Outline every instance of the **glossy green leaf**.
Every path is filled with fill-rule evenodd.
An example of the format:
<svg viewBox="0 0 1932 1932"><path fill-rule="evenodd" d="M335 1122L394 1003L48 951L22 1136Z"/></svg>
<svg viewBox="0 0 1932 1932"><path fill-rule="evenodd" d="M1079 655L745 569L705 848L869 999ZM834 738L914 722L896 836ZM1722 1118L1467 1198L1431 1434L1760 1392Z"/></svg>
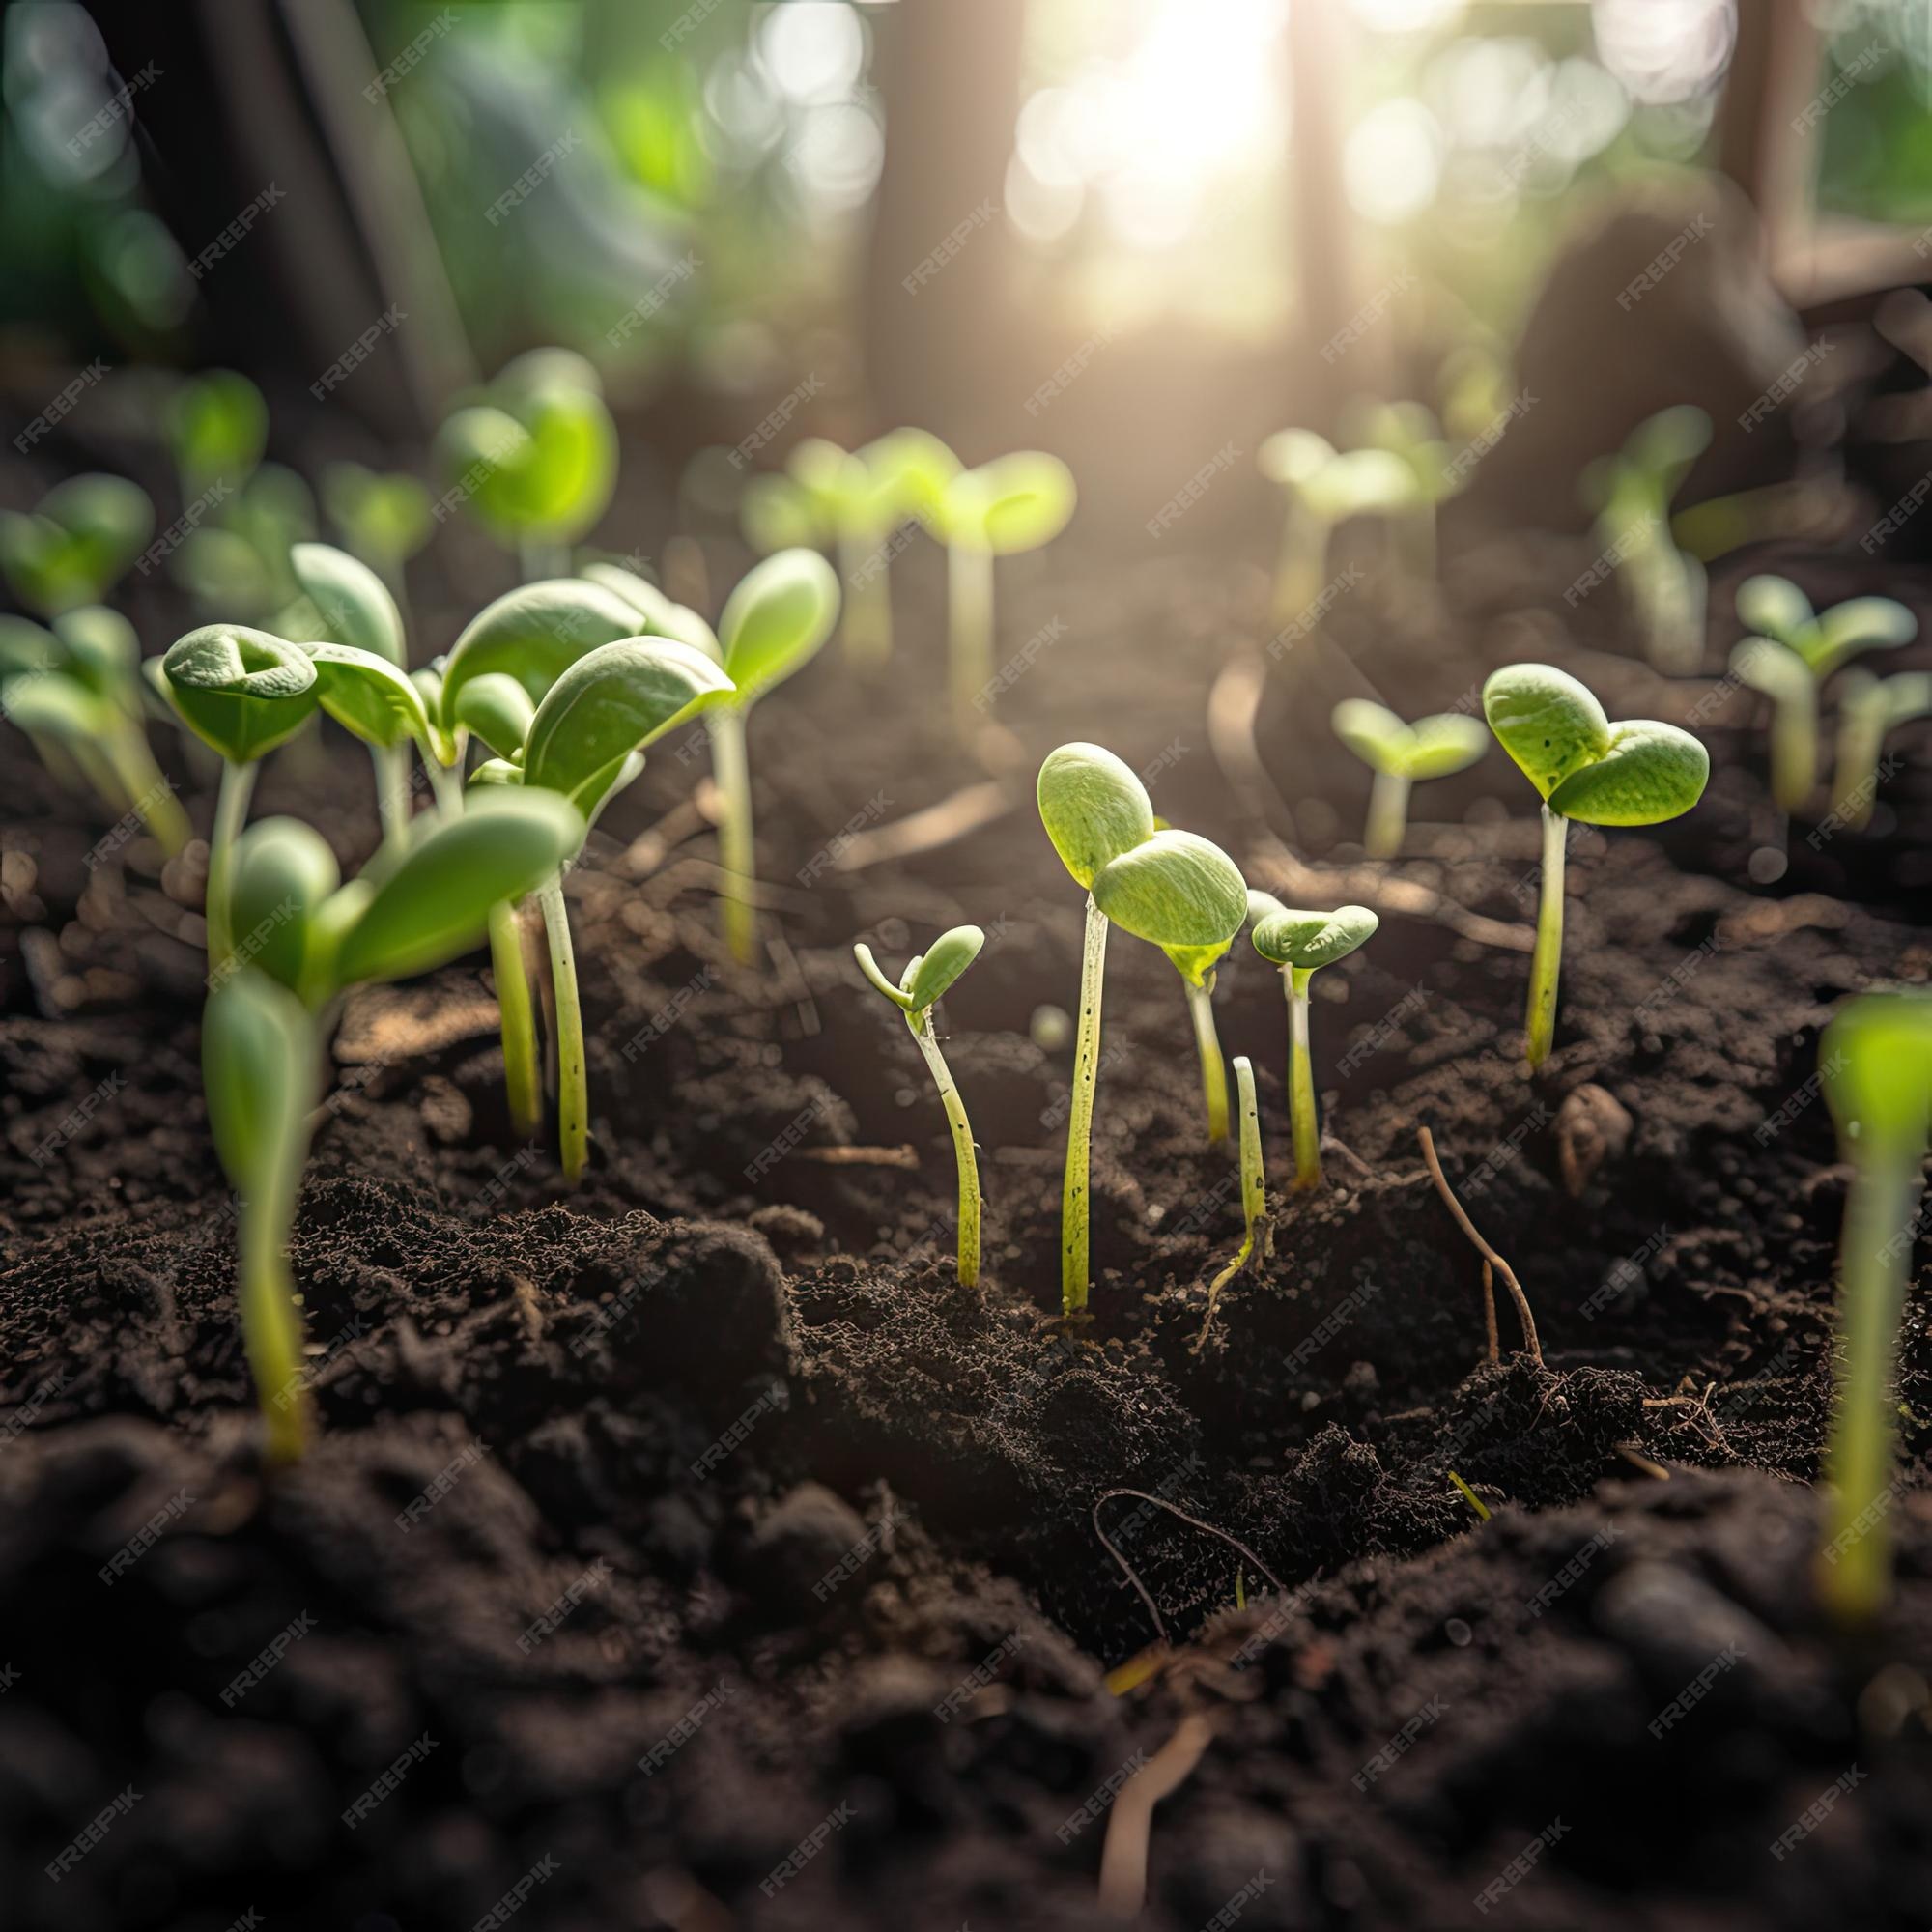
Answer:
<svg viewBox="0 0 1932 1932"><path fill-rule="evenodd" d="M1286 908L1265 895L1253 895L1257 916L1251 939L1258 952L1277 965L1299 970L1312 970L1331 964L1360 948L1378 930L1378 917L1368 908L1350 904L1326 912Z"/></svg>
<svg viewBox="0 0 1932 1932"><path fill-rule="evenodd" d="M318 701L316 668L306 651L275 636L236 625L205 625L179 639L161 660L168 696L188 726L222 755L237 763L252 762L293 735L312 716Z"/></svg>
<svg viewBox="0 0 1932 1932"><path fill-rule="evenodd" d="M723 654L714 632L699 613L672 600L648 580L618 565L595 562L582 568L579 576L613 593L639 613L638 634L672 638L690 644L721 664Z"/></svg>
<svg viewBox="0 0 1932 1932"><path fill-rule="evenodd" d="M1608 749L1600 760L1573 771L1548 796L1549 809L1568 818L1604 826L1642 826L1667 821L1690 810L1701 796L1709 778L1709 755L1703 744L1690 733L1668 724L1641 721L1613 725Z"/></svg>
<svg viewBox="0 0 1932 1932"><path fill-rule="evenodd" d="M1238 931L1247 915L1247 891L1237 867L1219 847L1192 833L1170 830L1153 832L1146 840L1113 859L1097 872L1092 888L1095 902L1108 919L1127 931L1165 948L1225 947Z"/></svg>
<svg viewBox="0 0 1932 1932"><path fill-rule="evenodd" d="M498 671L470 678L459 691L456 707L458 721L502 759L522 753L536 710L526 688L514 678Z"/></svg>
<svg viewBox="0 0 1932 1932"><path fill-rule="evenodd" d="M266 974L246 965L223 979L208 997L202 1020L202 1065L206 1107L217 1155L230 1181L260 1209L264 1195L288 1184L306 1133L305 1114L314 1078L310 1060L316 1050L313 1023L293 992Z"/></svg>
<svg viewBox="0 0 1932 1932"><path fill-rule="evenodd" d="M253 965L299 994L303 992L313 923L321 907L341 885L337 864L327 843L308 826L291 818L271 817L252 823L237 840L233 867L231 909L235 965Z"/></svg>
<svg viewBox="0 0 1932 1932"><path fill-rule="evenodd" d="M318 543L300 543L293 546L289 556L296 580L316 609L329 641L350 646L384 659L400 669L407 669L407 649L402 619L393 596L372 569L345 552Z"/></svg>
<svg viewBox="0 0 1932 1932"><path fill-rule="evenodd" d="M1932 1140L1932 992L1917 987L1865 993L1843 1004L1825 1030L1819 1044L1819 1065L1824 1089L1849 1158L1858 1161L1867 1157L1904 1159L1916 1167Z"/></svg>
<svg viewBox="0 0 1932 1932"><path fill-rule="evenodd" d="M1551 667L1522 663L1501 668L1489 677L1483 689L1484 713L1498 741L1545 799L1575 770L1601 758L1610 747L1609 724L1598 700L1578 680Z"/></svg>
<svg viewBox="0 0 1932 1932"><path fill-rule="evenodd" d="M582 815L559 795L546 789L481 787L470 792L462 817L438 821L396 868L344 934L333 966L337 985L389 980L431 970L469 951L482 939L493 904L522 897L554 874L581 844L585 830Z"/></svg>
<svg viewBox="0 0 1932 1932"><path fill-rule="evenodd" d="M1151 838L1155 830L1151 799L1139 776L1117 755L1094 744L1075 743L1057 748L1041 764L1037 790L1040 818L1058 855L1077 883L1092 892L1096 875L1109 863Z"/></svg>
<svg viewBox="0 0 1932 1932"><path fill-rule="evenodd" d="M392 746L412 739L423 748L424 756L439 756L436 740L419 690L408 675L384 656L339 643L317 643L304 646L316 668L318 700L325 711L360 740L377 746Z"/></svg>
<svg viewBox="0 0 1932 1932"><path fill-rule="evenodd" d="M602 644L638 635L638 613L627 602L602 586L575 579L556 579L524 585L490 603L462 632L443 664L442 721L447 729L458 724L458 699L465 684L472 678L497 671L516 678L536 704L567 667Z"/></svg>
<svg viewBox="0 0 1932 1932"><path fill-rule="evenodd" d="M538 706L526 738L524 766L526 784L548 787L576 800L587 781L670 727L704 698L731 691L730 679L704 654L671 639L631 639L603 645L564 671Z"/></svg>
<svg viewBox="0 0 1932 1932"><path fill-rule="evenodd" d="M732 590L717 626L725 672L737 689L734 704L742 709L801 668L823 645L837 619L840 600L837 576L823 557L808 550L781 551L753 568Z"/></svg>
<svg viewBox="0 0 1932 1932"><path fill-rule="evenodd" d="M934 940L922 958L919 969L907 990L914 1013L923 1010L939 1000L971 965L983 948L985 936L980 927L969 924L949 929Z"/></svg>
<svg viewBox="0 0 1932 1932"><path fill-rule="evenodd" d="M950 540L980 545L999 555L1037 549L1059 536L1071 519L1078 496L1072 473L1062 460L1042 452L1027 451L1008 455L957 475L946 488L940 514Z"/></svg>

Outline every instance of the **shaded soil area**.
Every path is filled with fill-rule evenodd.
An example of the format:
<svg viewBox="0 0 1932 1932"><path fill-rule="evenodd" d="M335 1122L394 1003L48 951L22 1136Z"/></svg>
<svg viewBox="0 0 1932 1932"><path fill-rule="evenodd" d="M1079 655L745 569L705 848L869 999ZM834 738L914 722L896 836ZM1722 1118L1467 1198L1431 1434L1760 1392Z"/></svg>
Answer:
<svg viewBox="0 0 1932 1932"><path fill-rule="evenodd" d="M1915 1926L1932 1919L1924 1818L1932 1794L1932 1528L1907 1494L1897 1608L1865 1645L1827 1640L1806 1591L1844 1172L1814 1079L1818 1029L1846 992L1927 974L1925 760L1908 739L1871 832L1812 840L1771 819L1748 696L1709 679L1667 688L1625 656L1615 607L1561 598L1584 554L1463 558L1452 621L1370 575L1320 639L1276 640L1258 715L1259 775L1231 770L1223 670L1268 639L1262 573L1181 557L1123 569L1071 553L1002 576L1010 689L969 753L936 702L938 582L918 549L900 566L903 676L867 687L831 652L753 719L767 957L737 969L717 940L702 757L669 745L604 821L570 886L592 1063L593 1171L575 1196L507 1125L487 975L474 963L349 1007L296 1235L322 1440L301 1469L263 1486L233 1305L233 1218L198 1098L199 878L130 844L99 863L101 824L8 754L0 1031L0 1886L21 1926L443 1928L498 1911L555 1927L1079 1927L1120 1923L1146 1872L1145 1926ZM1031 810L1038 757L1069 737L1104 742L1146 773L1160 814L1215 838L1283 898L1373 903L1381 930L1315 984L1328 1185L1275 1205L1274 1256L1230 1285L1203 1347L1206 1285L1240 1237L1233 1154L1208 1146L1179 981L1153 948L1113 937L1094 1153L1094 1321L1070 1337L1053 1320L1069 1052L1035 1017L1075 1004L1083 909ZM1517 1055L1538 858L1528 787L1499 754L1418 794L1407 857L1376 869L1353 847L1368 777L1326 732L1333 700L1374 689L1408 715L1463 701L1494 664L1532 655L1577 668L1618 715L1694 717L1717 768L1705 804L1662 834L1577 835L1556 1057L1533 1083ZM989 933L940 1028L983 1151L986 1280L970 1293L952 1279L951 1142L912 1040L850 961L860 935L892 966L962 919ZM1216 988L1222 1044L1256 1064L1271 1175L1289 1175L1282 989L1243 938ZM333 737L278 756L256 808L310 816L354 861L375 840L366 759ZM1472 1218L1522 1277L1545 1350L1486 1360L1479 1261L1435 1196L1416 1145L1425 1123ZM1899 1392L1912 1481L1921 1477L1932 1346L1912 1316ZM1798 555L1714 571L1714 611L1746 569L1774 565L1827 596L1841 566ZM906 850L896 827L944 807L960 836ZM207 785L164 747L205 824Z"/></svg>

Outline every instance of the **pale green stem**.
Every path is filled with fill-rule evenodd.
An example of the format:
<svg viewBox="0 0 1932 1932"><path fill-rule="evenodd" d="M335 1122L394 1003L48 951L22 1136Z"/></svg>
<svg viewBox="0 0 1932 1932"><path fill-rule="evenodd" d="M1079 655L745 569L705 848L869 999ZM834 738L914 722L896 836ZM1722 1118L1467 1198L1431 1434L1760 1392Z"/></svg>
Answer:
<svg viewBox="0 0 1932 1932"><path fill-rule="evenodd" d="M849 663L876 666L889 660L894 649L889 567L882 558L884 540L877 531L852 530L841 534L838 543L844 596L842 629L843 645Z"/></svg>
<svg viewBox="0 0 1932 1932"><path fill-rule="evenodd" d="M1802 694L1775 701L1771 732L1771 788L1776 805L1789 815L1803 810L1817 782L1817 704L1815 687L1807 687Z"/></svg>
<svg viewBox="0 0 1932 1932"><path fill-rule="evenodd" d="M1418 581L1426 583L1435 581L1437 566L1436 509L1434 503L1425 502L1399 518L1398 541L1407 572Z"/></svg>
<svg viewBox="0 0 1932 1932"><path fill-rule="evenodd" d="M927 1007L911 1029L936 1085L954 1143L958 1182L958 1276L962 1286L970 1288L978 1284L980 1268L981 1206L973 1135L963 1102L950 1073L933 1032L931 1007Z"/></svg>
<svg viewBox="0 0 1932 1932"><path fill-rule="evenodd" d="M1309 985L1314 968L1290 968L1285 976L1291 1021L1290 1083L1293 1142L1295 1159L1295 1191L1307 1191L1321 1184L1319 1122L1311 1064Z"/></svg>
<svg viewBox="0 0 1932 1932"><path fill-rule="evenodd" d="M526 1138L534 1138L542 1122L542 1104L534 1009L524 951L523 923L519 909L509 901L499 901L490 909L489 927L493 973L499 1009L499 1029L504 1061L507 1096L513 1127Z"/></svg>
<svg viewBox="0 0 1932 1932"><path fill-rule="evenodd" d="M439 814L446 820L461 815L464 798L461 764L446 767L433 756L425 756L422 761L435 796Z"/></svg>
<svg viewBox="0 0 1932 1932"><path fill-rule="evenodd" d="M1411 780L1401 774L1378 771L1374 776L1365 830L1365 852L1371 859L1385 860L1398 856L1405 840Z"/></svg>
<svg viewBox="0 0 1932 1932"><path fill-rule="evenodd" d="M1218 1298L1225 1287L1256 1255L1259 1238L1264 1256L1270 1246L1265 1232L1266 1198L1264 1170L1256 1092L1251 1061L1245 1056L1237 1056L1234 1063L1237 1086L1240 1120L1239 1137L1241 1192L1244 1219L1244 1239L1237 1253L1210 1282L1204 1325L1192 1348L1198 1353L1211 1326Z"/></svg>
<svg viewBox="0 0 1932 1932"><path fill-rule="evenodd" d="M1867 1148L1857 1161L1846 1207L1841 1262L1839 1371L1835 1410L1824 1466L1830 1490L1825 1540L1815 1571L1819 1597L1835 1618L1848 1623L1870 1619L1889 1595L1892 1541L1889 1520L1896 1432L1893 1381L1899 1327L1905 1301L1915 1209L1920 1187L1918 1151L1909 1146L1897 1149Z"/></svg>
<svg viewBox="0 0 1932 1932"><path fill-rule="evenodd" d="M294 1463L303 1455L311 1431L311 1405L303 1382L302 1320L288 1257L310 1138L309 1121L316 1101L313 1073L307 1077L311 1092L294 1097L290 1117L297 1123L272 1172L264 1175L259 1191L241 1200L238 1222L239 1301L244 1348L265 1430L267 1461L274 1464ZM317 1029L300 1062L311 1068L322 1054L322 1035Z"/></svg>
<svg viewBox="0 0 1932 1932"><path fill-rule="evenodd" d="M1677 548L1666 520L1646 518L1649 530L1646 541L1626 559L1627 586L1634 592L1633 600L1643 627L1646 654L1655 668L1672 675L1693 675L1701 656L1704 612L1696 605L1696 581Z"/></svg>
<svg viewBox="0 0 1932 1932"><path fill-rule="evenodd" d="M1226 1142L1229 1129L1229 1097L1224 1060L1218 1039L1211 1003L1211 983L1197 984L1183 979L1183 985L1192 1020L1202 1075L1209 1146Z"/></svg>
<svg viewBox="0 0 1932 1932"><path fill-rule="evenodd" d="M370 745L369 749L375 774L380 816L384 843L399 845L406 840L411 813L411 749L407 741L393 746Z"/></svg>
<svg viewBox="0 0 1932 1932"><path fill-rule="evenodd" d="M1090 894L1087 902L1079 1016L1063 1193L1062 1273L1064 1316L1084 1310L1088 1302L1090 1236L1090 1141L1098 1069L1104 967L1108 922Z"/></svg>
<svg viewBox="0 0 1932 1932"><path fill-rule="evenodd" d="M1298 491L1290 490L1282 545L1275 577L1273 614L1276 626L1285 628L1302 622L1319 600L1322 588L1330 533L1329 524L1309 509Z"/></svg>
<svg viewBox="0 0 1932 1932"><path fill-rule="evenodd" d="M131 808L169 858L179 854L191 836L191 823L154 757L141 725L131 720L116 729L103 749L129 796Z"/></svg>
<svg viewBox="0 0 1932 1932"><path fill-rule="evenodd" d="M962 727L970 726L980 714L979 697L991 685L994 674L994 632L993 627L994 561L992 552L981 545L956 541L949 547L949 599L951 681L954 713Z"/></svg>
<svg viewBox="0 0 1932 1932"><path fill-rule="evenodd" d="M1543 1065L1552 1048L1562 945L1566 820L1546 804L1542 810L1543 829L1541 893L1535 943L1532 958L1526 1017L1526 1058L1532 1072Z"/></svg>
<svg viewBox="0 0 1932 1932"><path fill-rule="evenodd" d="M537 891L548 940L554 1003L555 1041L557 1056L558 1129L561 1165L566 1181L574 1186L582 1178L587 1161L588 1117L587 1069L581 1008L567 910L560 872Z"/></svg>
<svg viewBox="0 0 1932 1932"><path fill-rule="evenodd" d="M1881 705L1848 706L1842 709L1833 755L1832 816L1847 829L1861 830L1870 822L1875 802L1877 772L1885 735Z"/></svg>
<svg viewBox="0 0 1932 1932"><path fill-rule="evenodd" d="M713 777L720 795L719 842L724 889L722 903L724 932L733 958L748 966L753 958L755 922L753 895L755 857L745 709L732 706L714 709L708 717L713 757Z"/></svg>
<svg viewBox="0 0 1932 1932"><path fill-rule="evenodd" d="M244 824L259 767L255 761L244 764L223 759L211 835L205 903L208 937L208 963L212 973L225 966L233 951L230 875L235 843Z"/></svg>

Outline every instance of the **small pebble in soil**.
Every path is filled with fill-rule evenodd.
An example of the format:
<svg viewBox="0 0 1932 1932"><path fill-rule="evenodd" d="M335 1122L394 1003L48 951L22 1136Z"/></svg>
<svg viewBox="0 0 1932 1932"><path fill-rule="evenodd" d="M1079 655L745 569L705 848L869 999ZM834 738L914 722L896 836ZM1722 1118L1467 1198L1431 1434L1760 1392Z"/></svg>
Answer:
<svg viewBox="0 0 1932 1932"><path fill-rule="evenodd" d="M1459 1648L1467 1646L1473 1638L1470 1625L1463 1619L1453 1617L1445 1621L1443 1628L1445 1636L1452 1645Z"/></svg>
<svg viewBox="0 0 1932 1932"><path fill-rule="evenodd" d="M1761 885L1772 884L1783 876L1788 867L1788 856L1780 849L1766 846L1753 849L1747 862L1747 874L1753 883Z"/></svg>
<svg viewBox="0 0 1932 1932"><path fill-rule="evenodd" d="M1052 1053L1064 1049L1072 1038L1072 1021L1064 1009L1050 1004L1043 1004L1035 1008L1028 1021L1029 1036L1035 1045L1043 1052Z"/></svg>

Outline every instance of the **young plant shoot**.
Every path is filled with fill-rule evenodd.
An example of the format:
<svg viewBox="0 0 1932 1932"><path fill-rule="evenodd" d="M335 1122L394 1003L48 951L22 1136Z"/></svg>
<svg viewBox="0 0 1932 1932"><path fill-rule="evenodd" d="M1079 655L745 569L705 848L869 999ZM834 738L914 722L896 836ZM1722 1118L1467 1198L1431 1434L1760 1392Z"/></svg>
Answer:
<svg viewBox="0 0 1932 1932"><path fill-rule="evenodd" d="M0 512L0 567L19 602L31 612L49 619L78 607L99 604L148 542L154 524L154 509L145 492L128 480L103 473L71 477L49 491L34 513Z"/></svg>
<svg viewBox="0 0 1932 1932"><path fill-rule="evenodd" d="M171 858L183 849L192 832L185 813L153 757L142 723L143 691L138 641L127 620L103 605L82 605L54 617L50 631L19 618L0 616L0 714L30 737L43 764L58 776L81 775L116 820L136 816Z"/></svg>
<svg viewBox="0 0 1932 1932"><path fill-rule="evenodd" d="M1238 869L1221 849L1190 833L1155 829L1151 800L1139 777L1120 757L1093 744L1074 743L1051 752L1038 772L1037 796L1041 822L1065 868L1088 895L1074 1076L1063 1195L1062 1279L1064 1316L1077 1316L1088 1302L1090 1239L1090 1142L1098 1070L1105 948L1110 923L1169 951L1207 952L1217 959L1246 917L1246 891Z"/></svg>
<svg viewBox="0 0 1932 1932"><path fill-rule="evenodd" d="M977 1286L980 1266L981 1205L974 1142L965 1108L939 1047L932 1017L933 1007L975 960L985 943L982 929L967 924L945 931L924 954L912 958L896 986L881 972L868 947L861 941L853 946L857 962L867 980L900 1009L935 1082L953 1141L958 1179L958 1276L963 1287Z"/></svg>
<svg viewBox="0 0 1932 1932"><path fill-rule="evenodd" d="M1659 670L1677 675L1694 674L1701 661L1706 622L1706 584L1703 565L1680 550L1671 533L1669 504L1690 469L1711 440L1711 418L1694 405L1678 405L1661 412L1636 426L1618 454L1599 459L1585 469L1580 486L1586 505L1596 512L1596 531L1606 558L1613 559L1638 623L1647 657Z"/></svg>
<svg viewBox="0 0 1932 1932"><path fill-rule="evenodd" d="M1833 779L1832 818L1838 827L1861 831L1870 821L1881 777L1880 760L1886 736L1901 725L1932 714L1932 672L1907 672L1881 679L1856 667L1841 680Z"/></svg>
<svg viewBox="0 0 1932 1932"><path fill-rule="evenodd" d="M1480 721L1459 714L1433 715L1407 724L1387 708L1368 699L1349 699L1335 705L1331 724L1339 739L1374 772L1364 840L1367 856L1380 861L1398 856L1406 835L1409 795L1414 782L1452 775L1472 765L1487 751L1488 735Z"/></svg>
<svg viewBox="0 0 1932 1932"><path fill-rule="evenodd" d="M1396 551L1409 574L1419 582L1432 582L1436 575L1436 526L1438 506L1460 488L1460 477L1467 473L1455 465L1440 424L1427 405L1415 401L1373 402L1352 412L1353 440L1365 448L1384 450L1400 459L1409 473L1408 500L1394 509L1392 521Z"/></svg>
<svg viewBox="0 0 1932 1932"><path fill-rule="evenodd" d="M1772 698L1771 784L1775 803L1788 814L1804 809L1818 782L1819 692L1833 673L1861 652L1901 647L1917 635L1917 618L1904 605L1882 597L1852 598L1818 614L1798 586L1779 577L1760 575L1745 580L1737 593L1737 611L1748 634L1730 654L1733 675Z"/></svg>
<svg viewBox="0 0 1932 1932"><path fill-rule="evenodd" d="M1256 951L1282 970L1290 1015L1289 1084L1296 1191L1309 1191L1321 1183L1320 1134L1310 1049L1310 985L1314 972L1353 952L1378 930L1378 917L1367 908L1349 904L1329 913L1289 909L1264 892L1249 891L1247 907L1255 923L1251 936Z"/></svg>
<svg viewBox="0 0 1932 1932"><path fill-rule="evenodd" d="M617 468L617 436L594 367L579 355L556 348L530 351L508 364L481 395L450 416L438 437L439 455L466 505L497 542L518 554L526 582L558 577L569 568L569 548L595 525L611 502Z"/></svg>
<svg viewBox="0 0 1932 1932"><path fill-rule="evenodd" d="M1190 1349L1197 1353L1205 1344L1213 1321L1219 1296L1229 1282L1250 1264L1266 1258L1272 1250L1272 1233L1266 1210L1265 1176L1252 1062L1244 1055L1234 1060L1239 1109L1239 1168L1245 1236L1236 1254L1209 1284L1208 1303L1202 1329Z"/></svg>
<svg viewBox="0 0 1932 1932"><path fill-rule="evenodd" d="M481 937L490 907L552 875L584 835L581 814L555 795L505 792L457 819L437 821L399 863L389 867L386 851L360 877L343 885L328 844L307 827L290 819L265 819L241 837L233 859L233 903L242 948L212 976L203 1027L204 1086L216 1152L240 1197L240 1300L244 1345L264 1421L270 1461L299 1458L307 1435L300 1313L289 1272L288 1248L308 1145L317 1078L341 998L352 986L426 973L469 950Z"/></svg>
<svg viewBox="0 0 1932 1932"><path fill-rule="evenodd" d="M1830 1488L1825 1538L1815 1571L1819 1596L1832 1614L1847 1625L1870 1620L1889 1595L1892 1537L1887 1520L1892 1498L1897 1404L1894 1377L1925 1159L1932 1137L1932 994L1918 988L1864 994L1840 1009L1820 1038L1822 1083L1852 1172L1841 1238L1840 1346L1835 1352L1837 1389L1824 1469Z"/></svg>
<svg viewBox="0 0 1932 1932"><path fill-rule="evenodd" d="M950 681L955 718L963 728L973 725L990 702L995 676L994 564L996 557L1039 549L1059 535L1070 521L1077 499L1071 471L1058 458L1039 452L1017 452L952 476L927 517L948 549Z"/></svg>
<svg viewBox="0 0 1932 1932"><path fill-rule="evenodd" d="M1666 822L1692 809L1702 794L1709 777L1709 756L1703 745L1688 732L1666 724L1639 720L1611 725L1594 695L1577 679L1548 666L1522 663L1498 669L1485 682L1483 696L1486 717L1494 735L1543 798L1541 893L1526 1015L1526 1058L1532 1072L1543 1065L1551 1050L1561 956L1566 823L1570 819L1600 826L1641 826Z"/></svg>
<svg viewBox="0 0 1932 1932"><path fill-rule="evenodd" d="M1400 457L1379 448L1338 453L1324 438L1307 429L1289 429L1266 438L1257 456L1263 475L1283 486L1287 497L1286 519L1274 587L1274 620L1284 629L1305 622L1321 599L1327 577L1329 544L1335 527L1354 515L1394 513L1413 503L1415 488L1412 472Z"/></svg>

